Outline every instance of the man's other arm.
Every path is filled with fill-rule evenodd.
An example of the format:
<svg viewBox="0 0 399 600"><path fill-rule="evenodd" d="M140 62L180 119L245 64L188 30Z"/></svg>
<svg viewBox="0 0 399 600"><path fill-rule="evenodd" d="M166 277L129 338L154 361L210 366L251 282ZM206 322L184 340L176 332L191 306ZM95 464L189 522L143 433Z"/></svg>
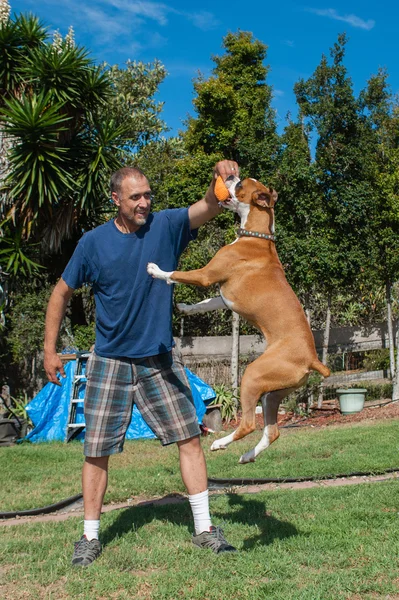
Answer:
<svg viewBox="0 0 399 600"><path fill-rule="evenodd" d="M74 291L61 278L56 285L53 291L48 304L46 315L44 349L44 368L49 381L58 385L61 385L57 377L58 372L65 378L65 373L62 362L56 351L56 346L61 324L65 314L68 303Z"/></svg>

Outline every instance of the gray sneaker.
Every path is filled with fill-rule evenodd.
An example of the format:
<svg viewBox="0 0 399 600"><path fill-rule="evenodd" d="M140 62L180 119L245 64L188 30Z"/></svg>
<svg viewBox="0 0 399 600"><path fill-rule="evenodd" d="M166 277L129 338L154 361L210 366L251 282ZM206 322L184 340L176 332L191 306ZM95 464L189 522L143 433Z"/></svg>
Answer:
<svg viewBox="0 0 399 600"><path fill-rule="evenodd" d="M101 555L102 547L100 541L97 539L88 540L84 534L79 541L75 542L75 546L73 555L72 560L72 565L86 567L93 563L96 558Z"/></svg>
<svg viewBox="0 0 399 600"><path fill-rule="evenodd" d="M223 530L219 526L217 527L211 526L210 531L205 531L197 535L193 535L192 542L201 548L210 549L215 553L230 552L237 552L236 548L229 544L226 540L223 534Z"/></svg>

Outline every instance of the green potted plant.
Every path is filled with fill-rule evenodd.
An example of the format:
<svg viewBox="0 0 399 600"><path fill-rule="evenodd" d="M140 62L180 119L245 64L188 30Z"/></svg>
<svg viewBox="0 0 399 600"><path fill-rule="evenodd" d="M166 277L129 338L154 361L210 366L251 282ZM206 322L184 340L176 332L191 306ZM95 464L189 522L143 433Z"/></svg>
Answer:
<svg viewBox="0 0 399 600"><path fill-rule="evenodd" d="M26 410L26 407L29 402L28 396L25 392L24 395L17 398L11 396L11 402L12 406L8 407L9 413L8 419L16 420L18 424L18 438L24 438L31 429L32 429L33 425L30 419Z"/></svg>
<svg viewBox="0 0 399 600"><path fill-rule="evenodd" d="M206 426L214 431L221 431L223 422L227 423L237 418L238 398L234 391L228 388L223 384L214 386L214 389L216 396L214 400L207 405L207 412L204 417L203 421Z"/></svg>
<svg viewBox="0 0 399 600"><path fill-rule="evenodd" d="M339 402L341 413L345 415L351 414L359 412L363 409L367 390L366 388L354 387L343 387L336 390Z"/></svg>

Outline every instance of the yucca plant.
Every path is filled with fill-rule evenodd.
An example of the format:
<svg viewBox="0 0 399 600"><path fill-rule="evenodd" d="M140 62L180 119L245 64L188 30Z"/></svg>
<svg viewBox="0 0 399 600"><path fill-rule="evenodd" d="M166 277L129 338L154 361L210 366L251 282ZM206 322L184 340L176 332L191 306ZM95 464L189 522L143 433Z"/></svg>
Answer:
<svg viewBox="0 0 399 600"><path fill-rule="evenodd" d="M25 82L23 72L23 68L25 63L27 50L42 47L47 34L46 28L38 18L32 15L21 15L12 20L8 19L0 23L0 81L1 97L0 104L6 98L12 96L18 96L21 91L25 88Z"/></svg>
<svg viewBox="0 0 399 600"><path fill-rule="evenodd" d="M13 229L7 221L0 224L1 235L0 258L0 265L4 266L4 270L11 275L15 275L19 273L25 276L31 275L39 272L43 267L38 263L29 258L28 253L32 251L32 245L28 246L28 244L24 241L21 229Z"/></svg>
<svg viewBox="0 0 399 600"><path fill-rule="evenodd" d="M239 397L234 391L223 384L214 386L214 390L216 394L216 398L208 405L210 406L220 404L220 410L222 419L225 423L229 423L232 420L236 420L239 401Z"/></svg>
<svg viewBox="0 0 399 600"><path fill-rule="evenodd" d="M5 195L2 207L3 218L11 215L15 225L26 238L38 233L51 251L58 250L63 240L71 237L77 228L80 217L98 225L98 203L103 203L108 194L106 188L110 173L122 165L119 152L124 127L115 125L113 119L101 117L102 107L113 90L107 76L101 68L94 66L85 49L76 46L69 40L58 40L56 44L43 43L40 31L36 31L37 43L32 43L38 22L20 16L16 22L9 21L3 28L3 35L14 33L16 41L15 71L18 75L0 113L1 129L12 145L8 153L7 175L1 186ZM18 63L18 57L24 55L23 64Z"/></svg>
<svg viewBox="0 0 399 600"><path fill-rule="evenodd" d="M9 156L11 171L5 182L8 187L8 196L11 200L13 213L18 212L18 217L29 237L32 225L38 219L39 213L51 218L52 206L67 192L71 192L74 184L69 168L69 160L67 148L60 147L57 143L60 132L65 129L68 117L60 113L62 103L52 103L51 94L42 92L38 95L22 96L21 101L15 98L8 100L0 118L3 124L3 130L15 140Z"/></svg>
<svg viewBox="0 0 399 600"><path fill-rule="evenodd" d="M75 45L72 28L64 39L58 31L52 42L48 39L46 29L36 17L23 15L10 19L6 14L0 26L0 125L0 218L12 217L14 228L26 239L42 242L43 250L52 252L60 250L64 241L73 237L78 238L85 229L98 225L109 216L108 185L110 174L123 165L125 151L130 152L138 145L144 127L148 139L161 131L163 126L158 116L161 106L151 99L165 73L164 68L157 62L153 68L130 62L125 70L116 67L96 66L90 58L87 49Z"/></svg>

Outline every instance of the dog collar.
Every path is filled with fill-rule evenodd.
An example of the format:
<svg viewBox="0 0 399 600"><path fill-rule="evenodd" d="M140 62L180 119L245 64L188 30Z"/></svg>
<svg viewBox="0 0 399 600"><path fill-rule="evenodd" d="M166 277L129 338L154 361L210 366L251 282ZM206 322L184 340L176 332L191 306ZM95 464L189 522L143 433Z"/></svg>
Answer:
<svg viewBox="0 0 399 600"><path fill-rule="evenodd" d="M244 236L245 237L252 237L264 239L269 240L275 242L275 237L274 235L255 232L241 228L239 228L236 234L240 237Z"/></svg>

